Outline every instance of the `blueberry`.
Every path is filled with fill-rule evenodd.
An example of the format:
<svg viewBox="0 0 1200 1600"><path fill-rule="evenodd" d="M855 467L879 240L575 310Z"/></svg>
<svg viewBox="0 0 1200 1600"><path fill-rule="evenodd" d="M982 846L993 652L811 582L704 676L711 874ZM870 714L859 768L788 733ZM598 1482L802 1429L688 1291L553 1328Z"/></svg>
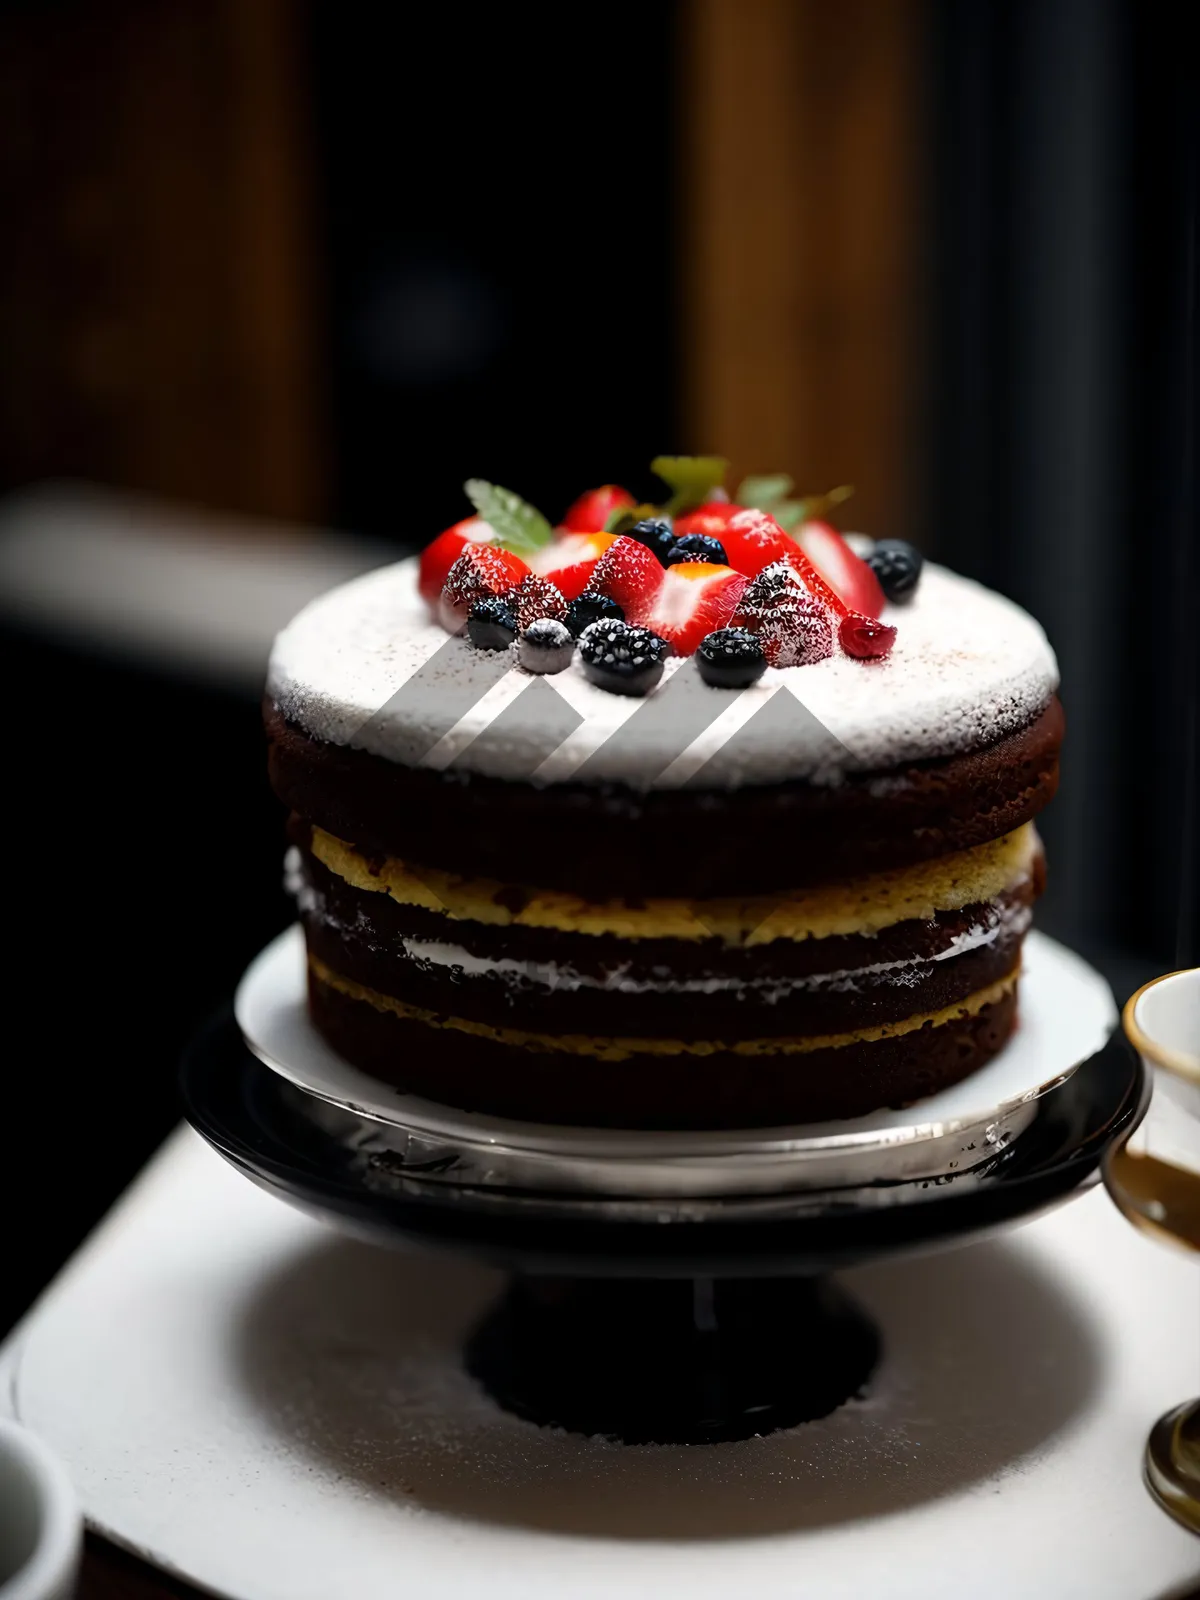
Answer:
<svg viewBox="0 0 1200 1600"><path fill-rule="evenodd" d="M918 550L908 542L896 539L878 540L864 559L876 574L886 598L890 601L902 601L911 597L917 586L923 566L923 558Z"/></svg>
<svg viewBox="0 0 1200 1600"><path fill-rule="evenodd" d="M522 667L534 674L550 674L562 671L570 664L575 650L575 640L568 628L563 622L547 617L534 620L520 637L517 654Z"/></svg>
<svg viewBox="0 0 1200 1600"><path fill-rule="evenodd" d="M616 600L599 593L586 591L569 603L565 617L566 625L573 636L577 638L593 622L604 620L625 621L625 615L623 609Z"/></svg>
<svg viewBox="0 0 1200 1600"><path fill-rule="evenodd" d="M590 625L580 637L579 650L584 673L592 683L611 692L634 696L644 696L660 681L670 649L667 641L647 629L619 621L600 621Z"/></svg>
<svg viewBox="0 0 1200 1600"><path fill-rule="evenodd" d="M698 562L728 565L727 555L720 541L712 536L694 533L681 536L674 540L666 556L664 564L669 566L685 562Z"/></svg>
<svg viewBox="0 0 1200 1600"><path fill-rule="evenodd" d="M467 633L471 643L477 648L492 651L506 650L515 640L518 625L515 613L504 598L497 596L490 596L473 604L468 614Z"/></svg>
<svg viewBox="0 0 1200 1600"><path fill-rule="evenodd" d="M713 687L736 689L748 688L761 677L768 663L761 642L750 630L735 627L716 630L703 639L697 650L697 665L703 681Z"/></svg>
<svg viewBox="0 0 1200 1600"><path fill-rule="evenodd" d="M666 517L646 519L635 524L628 531L628 536L647 546L665 566L669 551L675 543L671 518Z"/></svg>

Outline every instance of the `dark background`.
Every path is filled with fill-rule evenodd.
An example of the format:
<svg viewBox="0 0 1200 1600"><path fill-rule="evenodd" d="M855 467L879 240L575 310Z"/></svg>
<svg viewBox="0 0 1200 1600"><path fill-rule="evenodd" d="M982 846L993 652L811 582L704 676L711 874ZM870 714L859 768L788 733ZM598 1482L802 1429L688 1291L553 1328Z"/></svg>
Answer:
<svg viewBox="0 0 1200 1600"><path fill-rule="evenodd" d="M465 511L458 485L472 473L511 483L555 516L582 487L613 479L640 490L659 450L722 449L740 470L785 468L816 489L850 477L861 490L848 525L914 537L928 552L1015 596L1043 620L1060 654L1070 729L1061 795L1045 822L1052 882L1041 923L1098 959L1123 994L1156 971L1197 959L1187 771L1195 749L1196 57L1169 8L1120 0L757 1L563 8L409 7L386 28L374 6L62 4L0 7L0 190L8 240L0 264L0 631L5 713L6 1040L3 1198L38 1214L2 1278L0 1326L17 1315L177 1119L173 1065L188 1034L230 991L247 960L288 915L278 884L281 816L266 787L254 685L135 648L120 623L30 610L3 551L28 486L78 478L223 514L202 530L218 566L249 542L291 570L342 530L413 548Z"/></svg>

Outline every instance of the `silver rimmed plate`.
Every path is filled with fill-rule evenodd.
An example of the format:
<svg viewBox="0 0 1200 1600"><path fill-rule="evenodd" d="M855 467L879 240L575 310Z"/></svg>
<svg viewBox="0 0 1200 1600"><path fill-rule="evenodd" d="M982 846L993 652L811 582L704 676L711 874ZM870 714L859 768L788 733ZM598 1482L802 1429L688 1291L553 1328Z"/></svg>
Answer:
<svg viewBox="0 0 1200 1600"><path fill-rule="evenodd" d="M1103 1047L1116 1023L1116 1009L1107 983L1082 959L1043 934L1031 933L1025 941L1019 1024L1004 1051L963 1083L907 1108L882 1111L851 1121L759 1130L652 1132L564 1127L469 1113L405 1094L347 1064L317 1033L307 1014L303 933L297 924L267 946L247 970L235 997L236 1020L250 1049L262 1062L321 1103L311 1109L315 1119L346 1134L346 1115L364 1122L363 1137L377 1153L390 1153L398 1170L419 1171L424 1180L492 1187L653 1198L773 1193L958 1177L976 1168L983 1174L1032 1120L1037 1102Z"/></svg>

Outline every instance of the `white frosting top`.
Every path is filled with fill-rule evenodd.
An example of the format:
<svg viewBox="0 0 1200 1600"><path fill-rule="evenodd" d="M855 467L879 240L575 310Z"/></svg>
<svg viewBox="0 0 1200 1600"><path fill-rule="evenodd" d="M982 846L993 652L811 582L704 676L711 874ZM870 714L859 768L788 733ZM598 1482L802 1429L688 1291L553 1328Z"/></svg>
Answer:
<svg viewBox="0 0 1200 1600"><path fill-rule="evenodd" d="M517 666L514 652L480 652L431 621L416 589L416 558L374 571L329 592L305 607L275 639L267 689L287 719L318 740L354 747L402 763L543 783L618 781L638 787L721 788L795 778L834 784L847 772L881 772L901 763L982 747L1027 724L1041 711L1058 683L1055 657L1039 625L1017 606L982 586L927 563L915 598L884 613L899 628L895 646L885 661L866 663L837 654L812 666L768 670L757 685L736 693L705 686L693 660L672 659L658 688L642 699L619 696L587 682L578 661L556 676L532 677Z"/></svg>

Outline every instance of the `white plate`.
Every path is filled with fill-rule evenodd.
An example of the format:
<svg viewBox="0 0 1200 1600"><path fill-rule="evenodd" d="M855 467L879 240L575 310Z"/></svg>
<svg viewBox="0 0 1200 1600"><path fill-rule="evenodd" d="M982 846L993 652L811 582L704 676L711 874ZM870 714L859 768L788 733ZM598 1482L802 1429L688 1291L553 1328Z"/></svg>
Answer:
<svg viewBox="0 0 1200 1600"><path fill-rule="evenodd" d="M1035 931L1025 941L1019 1024L1011 1040L991 1062L963 1082L909 1108L880 1111L854 1120L759 1130L651 1132L567 1127L532 1123L462 1111L400 1092L348 1064L318 1035L307 1014L303 930L296 924L264 949L245 973L235 998L235 1016L249 1047L262 1062L312 1096L388 1130L389 1144L412 1161L451 1151L458 1158L448 1180L509 1186L562 1187L628 1195L747 1193L941 1176L987 1162L1032 1120L1035 1102L1103 1046L1117 1021L1109 985L1080 957Z"/></svg>

